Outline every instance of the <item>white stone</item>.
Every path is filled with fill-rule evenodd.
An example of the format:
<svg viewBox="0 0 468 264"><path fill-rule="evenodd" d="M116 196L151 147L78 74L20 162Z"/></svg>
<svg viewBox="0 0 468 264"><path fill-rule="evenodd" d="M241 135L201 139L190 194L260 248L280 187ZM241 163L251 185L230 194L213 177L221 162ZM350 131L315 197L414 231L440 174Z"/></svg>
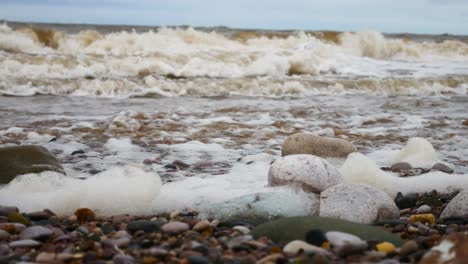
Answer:
<svg viewBox="0 0 468 264"><path fill-rule="evenodd" d="M368 246L367 242L354 235L347 233L335 231L328 231L325 235L327 239L330 243L334 252L342 257L351 253L355 253L360 252L366 250Z"/></svg>
<svg viewBox="0 0 468 264"><path fill-rule="evenodd" d="M329 188L320 194L320 210L319 215L323 217L329 217L342 219L360 223L372 223L379 220L399 218L399 210L394 201L387 194L382 191L363 184L340 184Z"/></svg>
<svg viewBox="0 0 468 264"><path fill-rule="evenodd" d="M245 235L249 234L250 233L250 229L244 226L235 226L231 229L236 230L240 232Z"/></svg>
<svg viewBox="0 0 468 264"><path fill-rule="evenodd" d="M189 230L189 225L185 223L177 221L172 221L174 222L170 222L163 225L161 229L165 232L167 233L171 233L175 234L182 233L188 230Z"/></svg>
<svg viewBox="0 0 468 264"><path fill-rule="evenodd" d="M422 205L416 209L416 213L420 214L431 213L432 209L429 205Z"/></svg>
<svg viewBox="0 0 468 264"><path fill-rule="evenodd" d="M330 252L322 248L312 245L300 240L294 240L285 245L283 249L283 252L287 254L296 254L300 251L302 250L305 252L311 252L319 254L330 255Z"/></svg>
<svg viewBox="0 0 468 264"><path fill-rule="evenodd" d="M285 185L301 187L304 191L318 193L329 187L343 182L343 179L339 171L332 165L325 160L319 157L305 154L299 155L292 155L279 158L271 165L268 176L268 181L270 186L280 186Z"/></svg>
<svg viewBox="0 0 468 264"><path fill-rule="evenodd" d="M448 204L442 212L440 216L442 218L454 216L462 216L468 214L468 191L465 190L456 195Z"/></svg>

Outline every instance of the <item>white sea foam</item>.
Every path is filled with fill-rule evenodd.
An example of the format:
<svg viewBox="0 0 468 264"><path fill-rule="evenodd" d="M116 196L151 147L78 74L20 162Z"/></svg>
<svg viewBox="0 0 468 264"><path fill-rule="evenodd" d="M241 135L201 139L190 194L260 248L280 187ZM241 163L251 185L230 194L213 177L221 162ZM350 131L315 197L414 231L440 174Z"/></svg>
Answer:
<svg viewBox="0 0 468 264"><path fill-rule="evenodd" d="M430 168L436 163L437 159L437 155L431 143L425 139L417 137L418 138L412 138L408 140L407 145L403 149L396 153L392 160L394 163L399 162L406 162L410 163L413 167L417 167Z"/></svg>
<svg viewBox="0 0 468 264"><path fill-rule="evenodd" d="M392 197L395 197L398 192L402 192L403 194L410 193L428 192L434 190L445 193L461 189L468 189L468 175L458 174L448 174L441 172L430 172L419 176L405 177L399 177L381 170L374 161L362 154L357 153L350 154L340 170L345 180L350 183L363 183L377 188L382 190Z"/></svg>
<svg viewBox="0 0 468 264"><path fill-rule="evenodd" d="M91 208L101 215L107 215L124 213L135 214L147 214L151 212L151 206L158 193L161 186L161 180L157 174L145 171L138 166L128 165L124 167L115 167L84 180L74 179L55 172L45 172L38 174L27 174L16 178L0 190L0 199L3 205L12 205L17 206L24 212L40 211L45 208L49 208L58 214L64 215L71 214L78 208L85 207Z"/></svg>

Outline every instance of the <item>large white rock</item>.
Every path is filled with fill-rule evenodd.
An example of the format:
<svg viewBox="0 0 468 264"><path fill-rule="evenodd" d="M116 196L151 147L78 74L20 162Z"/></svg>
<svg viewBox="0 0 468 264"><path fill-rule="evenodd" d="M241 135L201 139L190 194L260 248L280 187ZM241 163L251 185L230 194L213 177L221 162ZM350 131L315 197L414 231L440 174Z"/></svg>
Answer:
<svg viewBox="0 0 468 264"><path fill-rule="evenodd" d="M323 157L346 158L348 154L353 152L357 152L357 150L353 144L343 139L322 137L307 133L299 133L291 135L287 138L282 147L282 156L292 155L299 154L309 154L318 156Z"/></svg>
<svg viewBox="0 0 468 264"><path fill-rule="evenodd" d="M440 216L441 218L455 216L460 216L467 215L468 213L468 190L465 190L456 195L448 204L442 212Z"/></svg>
<svg viewBox="0 0 468 264"><path fill-rule="evenodd" d="M270 186L279 186L288 185L302 188L304 191L309 192L318 193L329 187L343 182L343 179L339 171L332 165L325 160L316 156L310 155L302 154L300 155L292 155L279 158L271 165L268 176L268 182Z"/></svg>
<svg viewBox="0 0 468 264"><path fill-rule="evenodd" d="M327 189L320 194L320 210L319 215L323 217L329 217L342 219L360 223L364 223L368 224L380 220L398 218L399 216L399 210L395 203L387 194L382 191L363 184L339 184Z"/></svg>

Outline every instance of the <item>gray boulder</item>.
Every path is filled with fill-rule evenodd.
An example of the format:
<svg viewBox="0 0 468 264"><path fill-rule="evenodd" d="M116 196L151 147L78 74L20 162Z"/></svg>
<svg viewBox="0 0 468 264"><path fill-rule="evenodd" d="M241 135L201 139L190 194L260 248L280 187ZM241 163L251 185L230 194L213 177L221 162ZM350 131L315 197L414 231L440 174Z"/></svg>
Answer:
<svg viewBox="0 0 468 264"><path fill-rule="evenodd" d="M17 146L0 148L0 184L6 184L13 180L16 176L29 173L39 173L45 171L55 171L60 173L64 173L64 170L56 158L44 147L35 145L27 145L25 146Z"/></svg>
<svg viewBox="0 0 468 264"><path fill-rule="evenodd" d="M465 190L457 194L448 204L442 212L440 216L442 218L450 217L455 216L463 216L468 214L468 191Z"/></svg>
<svg viewBox="0 0 468 264"><path fill-rule="evenodd" d="M382 191L363 184L339 184L327 189L320 194L321 202L319 215L325 217L330 217L342 219L355 222L369 224L377 221L389 219L394 219L399 217L399 210L395 203L387 194Z"/></svg>
<svg viewBox="0 0 468 264"><path fill-rule="evenodd" d="M317 136L312 134L304 133L299 133L291 135L287 138L282 147L282 156L292 155L297 154L309 154L325 158L331 157L332 158L346 158L348 154L353 152L357 152L356 147L351 143L343 139L335 138L329 138Z"/></svg>

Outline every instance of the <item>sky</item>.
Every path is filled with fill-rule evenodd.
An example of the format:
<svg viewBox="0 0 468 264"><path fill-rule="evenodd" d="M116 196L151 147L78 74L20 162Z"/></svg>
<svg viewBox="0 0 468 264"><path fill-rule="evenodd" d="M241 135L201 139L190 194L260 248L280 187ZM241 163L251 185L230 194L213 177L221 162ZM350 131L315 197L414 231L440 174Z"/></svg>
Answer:
<svg viewBox="0 0 468 264"><path fill-rule="evenodd" d="M189 25L194 26L225 26L237 28L316 30L356 31L370 29L391 33L421 33L440 34L444 33L468 35L468 0L289 0L285 1L273 0L155 0L61 0L0 0L0 19L16 21L65 23L108 24L163 26Z"/></svg>

